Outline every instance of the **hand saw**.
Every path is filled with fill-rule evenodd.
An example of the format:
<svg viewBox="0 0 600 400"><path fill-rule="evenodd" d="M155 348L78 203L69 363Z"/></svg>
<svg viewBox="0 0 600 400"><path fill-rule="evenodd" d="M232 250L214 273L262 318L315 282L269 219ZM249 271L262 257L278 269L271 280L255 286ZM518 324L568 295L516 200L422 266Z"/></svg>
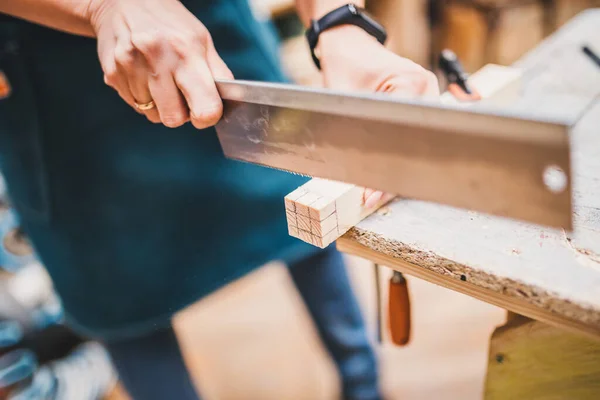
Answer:
<svg viewBox="0 0 600 400"><path fill-rule="evenodd" d="M382 93L351 93L287 84L234 80L217 80L217 86L224 103L223 117L215 126L225 157L307 176L335 180L380 190L400 196L570 230L572 229L569 129L568 121L542 115L479 107L467 109L458 105L442 104L436 99L401 98Z"/></svg>

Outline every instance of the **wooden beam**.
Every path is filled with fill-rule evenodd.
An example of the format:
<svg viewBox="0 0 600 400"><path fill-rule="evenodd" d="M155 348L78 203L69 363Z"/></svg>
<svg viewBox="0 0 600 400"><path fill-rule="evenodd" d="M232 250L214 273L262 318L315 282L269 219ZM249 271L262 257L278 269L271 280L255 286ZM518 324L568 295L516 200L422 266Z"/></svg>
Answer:
<svg viewBox="0 0 600 400"><path fill-rule="evenodd" d="M521 316L512 318L503 326L496 329L491 338L484 399L488 400L503 399L520 399L537 400L560 399L600 399L600 343L596 341Z"/></svg>
<svg viewBox="0 0 600 400"><path fill-rule="evenodd" d="M285 197L286 214L289 234L306 242L321 248L325 248L363 219L370 215L383 205L391 200L392 196L384 196L373 208L366 208L363 201L364 187L328 180L314 178Z"/></svg>

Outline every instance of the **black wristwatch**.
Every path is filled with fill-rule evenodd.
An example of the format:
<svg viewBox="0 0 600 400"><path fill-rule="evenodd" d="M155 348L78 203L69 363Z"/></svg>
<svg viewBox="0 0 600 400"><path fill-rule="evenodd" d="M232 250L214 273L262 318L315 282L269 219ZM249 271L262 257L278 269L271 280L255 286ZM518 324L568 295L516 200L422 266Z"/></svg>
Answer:
<svg viewBox="0 0 600 400"><path fill-rule="evenodd" d="M382 44L387 40L387 34L383 26L373 19L365 10L358 7L353 4L347 4L331 11L318 20L312 20L310 28L306 30L306 35L311 52L312 57L318 69L321 69L320 62L315 53L315 49L317 45L320 34L326 30L336 26L349 24L358 26L376 38Z"/></svg>

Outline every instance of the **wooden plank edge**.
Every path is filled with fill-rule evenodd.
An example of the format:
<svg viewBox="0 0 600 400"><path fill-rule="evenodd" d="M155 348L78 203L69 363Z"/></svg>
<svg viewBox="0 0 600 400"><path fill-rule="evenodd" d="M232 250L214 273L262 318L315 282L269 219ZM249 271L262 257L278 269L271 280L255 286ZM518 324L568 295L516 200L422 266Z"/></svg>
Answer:
<svg viewBox="0 0 600 400"><path fill-rule="evenodd" d="M500 293L467 281L442 275L433 271L393 256L382 253L361 244L351 237L352 229L348 234L341 237L336 241L336 247L341 252L363 258L424 280L431 283L450 289L475 298L485 302L565 330L581 334L600 341L600 326L591 325L536 306L519 297L510 297L510 294ZM583 308L579 311L588 311Z"/></svg>

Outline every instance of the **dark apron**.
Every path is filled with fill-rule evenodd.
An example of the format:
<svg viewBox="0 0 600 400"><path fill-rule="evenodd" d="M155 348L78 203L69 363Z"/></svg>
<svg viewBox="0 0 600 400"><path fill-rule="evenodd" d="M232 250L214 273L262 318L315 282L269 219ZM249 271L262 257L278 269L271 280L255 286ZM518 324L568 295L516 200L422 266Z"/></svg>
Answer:
<svg viewBox="0 0 600 400"><path fill-rule="evenodd" d="M213 129L198 131L189 124L175 130L147 122L118 97L117 93L103 83L103 76L97 57L95 41L14 20L0 23L0 65L12 87L12 95L0 101L0 169L6 180L10 197L40 258L51 275L71 323L84 333L107 338L134 334L167 324L174 312L272 260L292 262L314 252L315 248L288 236L283 197L307 180L282 172L225 159ZM280 68L275 37L271 28L255 21L245 0L199 0L183 2L209 28L218 51L238 79L285 81Z"/></svg>

